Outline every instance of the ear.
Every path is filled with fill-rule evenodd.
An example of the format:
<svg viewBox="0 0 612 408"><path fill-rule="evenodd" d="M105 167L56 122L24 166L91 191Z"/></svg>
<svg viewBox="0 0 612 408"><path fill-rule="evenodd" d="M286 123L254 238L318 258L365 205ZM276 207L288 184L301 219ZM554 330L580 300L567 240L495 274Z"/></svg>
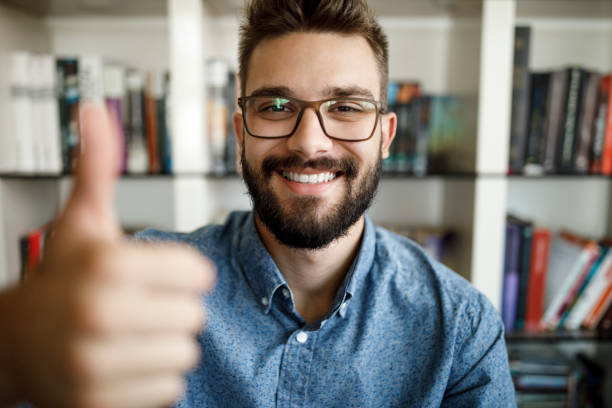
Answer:
<svg viewBox="0 0 612 408"><path fill-rule="evenodd" d="M236 168L238 173L241 174L241 167L240 162L242 155L243 142L244 134L244 127L242 114L240 111L236 110L232 118L233 122L234 133L236 137L235 144L236 142Z"/></svg>
<svg viewBox="0 0 612 408"><path fill-rule="evenodd" d="M382 134L381 149L382 155L382 159L386 159L389 155L389 149L392 142L396 134L397 124L397 118L395 112L390 112L383 115L381 120Z"/></svg>

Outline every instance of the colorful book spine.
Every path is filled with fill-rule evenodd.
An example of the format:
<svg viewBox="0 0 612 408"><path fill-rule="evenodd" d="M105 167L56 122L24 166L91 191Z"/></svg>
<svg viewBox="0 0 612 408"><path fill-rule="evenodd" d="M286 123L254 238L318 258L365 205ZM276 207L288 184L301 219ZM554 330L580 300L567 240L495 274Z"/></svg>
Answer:
<svg viewBox="0 0 612 408"><path fill-rule="evenodd" d="M525 322L525 328L530 331L540 329L540 322L542 318L545 297L546 279L551 237L549 229L537 228L534 231L532 241L532 252L529 276L529 281L527 289L527 306Z"/></svg>
<svg viewBox="0 0 612 408"><path fill-rule="evenodd" d="M524 329L526 320L527 298L527 293L529 280L529 276L532 252L533 226L531 223L526 222L521 224L521 233L520 262L519 269L520 273L519 278L519 290L517 304L517 317L515 327L518 329Z"/></svg>
<svg viewBox="0 0 612 408"><path fill-rule="evenodd" d="M588 72L585 81L579 124L578 140L574 165L576 173L587 174L590 166L590 153L593 142L593 132L596 115L597 105L599 94L599 87L601 79L601 75L595 72Z"/></svg>
<svg viewBox="0 0 612 408"><path fill-rule="evenodd" d="M602 94L608 96L607 103L607 111L605 125L605 135L603 147L601 167L601 173L605 175L612 175L612 75L607 75L602 80Z"/></svg>
<svg viewBox="0 0 612 408"><path fill-rule="evenodd" d="M60 122L63 171L68 174L74 170L78 156L79 136L79 115L78 111L80 95L78 73L78 60L74 58L61 58L56 61L58 76L58 86L59 94L58 98Z"/></svg>
<svg viewBox="0 0 612 408"><path fill-rule="evenodd" d="M595 120L593 132L594 132L591 156L590 173L595 174L601 174L602 170L602 163L606 133L606 124L608 109L608 105L610 82L610 74L601 78L599 86L599 96L597 108L597 115Z"/></svg>
<svg viewBox="0 0 612 408"><path fill-rule="evenodd" d="M520 226L516 224L507 223L506 230L506 248L505 265L502 300L502 318L506 332L510 332L515 328L519 285L520 277L519 266L521 239L521 235Z"/></svg>
<svg viewBox="0 0 612 408"><path fill-rule="evenodd" d="M159 159L158 144L158 134L157 125L158 121L157 117L155 96L152 88L153 86L153 79L150 72L147 76L147 83L145 88L144 99L145 103L144 108L145 109L146 133L149 168L149 173L156 174L160 172L161 168Z"/></svg>
<svg viewBox="0 0 612 408"><path fill-rule="evenodd" d="M109 64L104 66L104 88L106 105L111 119L114 123L118 139L119 137L120 155L119 170L122 174L126 172L127 156L125 134L123 126L124 120L124 100L126 95L125 86L125 70L121 65Z"/></svg>

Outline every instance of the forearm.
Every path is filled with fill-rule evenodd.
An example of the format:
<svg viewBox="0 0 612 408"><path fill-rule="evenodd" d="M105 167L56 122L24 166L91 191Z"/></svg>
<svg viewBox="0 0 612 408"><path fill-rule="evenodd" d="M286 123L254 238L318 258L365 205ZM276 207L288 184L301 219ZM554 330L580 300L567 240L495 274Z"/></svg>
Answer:
<svg viewBox="0 0 612 408"><path fill-rule="evenodd" d="M19 401L19 393L14 371L15 362L12 348L14 347L14 333L11 322L14 317L16 306L14 300L16 298L15 289L8 291L0 291L0 408L8 407Z"/></svg>

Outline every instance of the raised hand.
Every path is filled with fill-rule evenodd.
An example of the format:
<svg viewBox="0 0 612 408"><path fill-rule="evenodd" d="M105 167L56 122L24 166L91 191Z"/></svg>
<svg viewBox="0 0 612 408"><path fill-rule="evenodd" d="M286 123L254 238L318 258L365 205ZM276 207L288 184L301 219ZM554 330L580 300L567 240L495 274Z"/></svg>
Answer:
<svg viewBox="0 0 612 408"><path fill-rule="evenodd" d="M73 191L48 243L41 269L20 286L0 294L0 394L11 395L12 399L25 399L40 407L152 407L168 405L180 397L183 387L183 375L199 360L199 350L194 335L203 328L205 317L200 297L214 282L214 266L193 249L182 246L128 242L122 236L114 214L113 193L119 159L118 141L103 107L89 105L82 109L82 131L84 150L79 162Z"/></svg>

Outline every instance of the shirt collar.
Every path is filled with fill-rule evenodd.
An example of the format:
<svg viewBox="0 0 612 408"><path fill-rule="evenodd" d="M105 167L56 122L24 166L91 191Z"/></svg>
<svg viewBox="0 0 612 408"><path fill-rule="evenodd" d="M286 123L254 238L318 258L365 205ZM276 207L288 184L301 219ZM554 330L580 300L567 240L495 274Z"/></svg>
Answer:
<svg viewBox="0 0 612 408"><path fill-rule="evenodd" d="M254 213L251 212L242 226L238 239L237 257L248 282L264 312L268 313L272 305L273 297L277 289L284 286L288 287L285 279L262 242L255 226ZM376 239L376 232L374 226L366 212L364 231L359 250L338 292L332 308L332 312L337 310L342 318L346 311L346 305L342 307L357 291L371 267L374 259Z"/></svg>

